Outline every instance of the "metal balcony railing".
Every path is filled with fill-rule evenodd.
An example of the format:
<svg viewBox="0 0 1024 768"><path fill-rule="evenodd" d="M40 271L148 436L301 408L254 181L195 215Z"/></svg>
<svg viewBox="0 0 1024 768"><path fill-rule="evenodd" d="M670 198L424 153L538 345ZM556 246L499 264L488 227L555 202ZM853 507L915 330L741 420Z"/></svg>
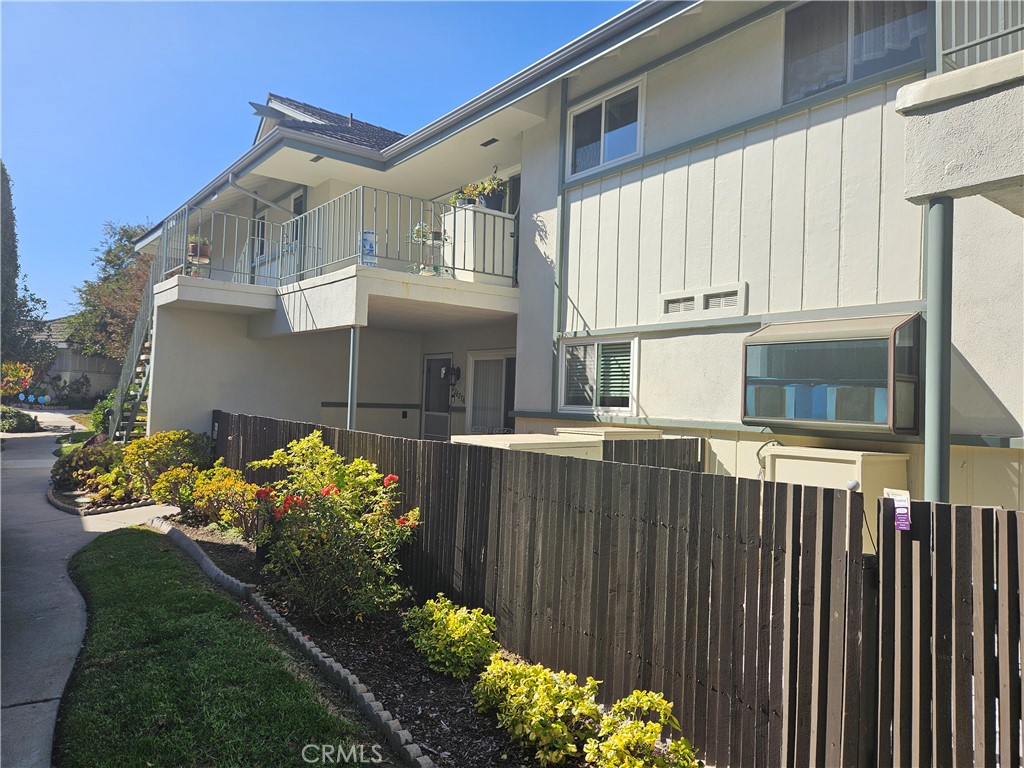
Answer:
<svg viewBox="0 0 1024 768"><path fill-rule="evenodd" d="M1008 54L1024 50L1024 0L940 0L936 5L936 36L939 60L938 68L942 72L969 66Z"/></svg>
<svg viewBox="0 0 1024 768"><path fill-rule="evenodd" d="M471 280L486 278L512 285L516 279L515 217L475 206L461 207L362 186L290 220L277 222L196 208L182 208L166 221L159 256L164 278L180 274L232 282L274 286L295 282L353 265Z"/></svg>

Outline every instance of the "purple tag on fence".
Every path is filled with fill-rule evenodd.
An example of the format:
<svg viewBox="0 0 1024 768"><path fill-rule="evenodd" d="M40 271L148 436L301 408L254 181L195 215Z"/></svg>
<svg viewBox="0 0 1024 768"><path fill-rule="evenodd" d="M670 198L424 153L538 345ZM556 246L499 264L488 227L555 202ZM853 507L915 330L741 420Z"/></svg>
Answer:
<svg viewBox="0 0 1024 768"><path fill-rule="evenodd" d="M909 531L911 527L910 504L910 495L908 491L884 488L884 496L893 500L895 513L894 526L897 531Z"/></svg>
<svg viewBox="0 0 1024 768"><path fill-rule="evenodd" d="M899 531L909 531L911 527L910 511L909 506L903 505L898 499L895 509L895 529Z"/></svg>

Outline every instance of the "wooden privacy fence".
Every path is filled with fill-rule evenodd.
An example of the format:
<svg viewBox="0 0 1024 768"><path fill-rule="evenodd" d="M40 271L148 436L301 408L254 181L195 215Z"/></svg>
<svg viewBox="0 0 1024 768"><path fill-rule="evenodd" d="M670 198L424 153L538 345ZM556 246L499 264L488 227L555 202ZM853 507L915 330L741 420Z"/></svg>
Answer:
<svg viewBox="0 0 1024 768"><path fill-rule="evenodd" d="M603 459L607 461L634 464L699 472L703 470L702 456L703 450L703 441L699 439L685 438L649 439L606 440L603 445Z"/></svg>
<svg viewBox="0 0 1024 768"><path fill-rule="evenodd" d="M879 558L862 555L863 495L634 464L588 460L401 438L214 412L218 452L235 468L321 428L326 442L347 457L361 456L400 476L405 501L422 509L424 523L403 558L404 575L422 600L439 591L496 615L501 644L533 660L602 680L602 698L609 702L637 688L661 690L674 702L682 727L710 766L996 765L1019 765L1021 711L1020 634L1022 537L1019 513L915 503L911 533L895 532L891 505L880 511Z"/></svg>
<svg viewBox="0 0 1024 768"><path fill-rule="evenodd" d="M1021 766L1021 614L1024 609L1021 566L1024 561L1024 513L999 509L913 502L911 509L912 530L905 533L895 531L892 501L880 505L880 647L878 729L879 766Z"/></svg>

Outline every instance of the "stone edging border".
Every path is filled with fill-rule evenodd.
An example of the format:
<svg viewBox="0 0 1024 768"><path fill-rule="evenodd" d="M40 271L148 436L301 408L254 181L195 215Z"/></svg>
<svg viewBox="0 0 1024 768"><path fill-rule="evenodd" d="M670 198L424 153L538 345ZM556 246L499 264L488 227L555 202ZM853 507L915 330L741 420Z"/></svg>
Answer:
<svg viewBox="0 0 1024 768"><path fill-rule="evenodd" d="M62 501L55 496L52 486L48 486L46 494L47 501L56 508L64 512L82 517L151 506L157 503L152 500L144 500L127 504L98 507L90 509L82 509L73 504Z"/></svg>
<svg viewBox="0 0 1024 768"><path fill-rule="evenodd" d="M237 598L250 603L269 621L287 635L302 654L311 662L332 682L344 690L356 706L386 740L396 754L411 768L434 768L435 764L413 740L409 731L404 729L399 721L392 716L357 677L308 639L275 610L255 589L254 585L244 583L228 575L215 565L197 543L165 519L154 516L146 525L166 534L179 548L197 562L202 571L216 584Z"/></svg>

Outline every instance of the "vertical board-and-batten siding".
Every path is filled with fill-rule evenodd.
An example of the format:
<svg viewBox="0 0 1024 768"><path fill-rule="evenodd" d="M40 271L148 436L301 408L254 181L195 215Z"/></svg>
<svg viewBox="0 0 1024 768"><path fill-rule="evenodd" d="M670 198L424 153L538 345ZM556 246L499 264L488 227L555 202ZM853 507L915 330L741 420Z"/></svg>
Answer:
<svg viewBox="0 0 1024 768"><path fill-rule="evenodd" d="M568 217L564 330L571 332L650 324L661 320L660 294L745 281L749 284L748 314L762 314L914 300L921 298L921 209L903 199L903 123L893 106L898 88L915 78L905 77L566 190Z"/></svg>

